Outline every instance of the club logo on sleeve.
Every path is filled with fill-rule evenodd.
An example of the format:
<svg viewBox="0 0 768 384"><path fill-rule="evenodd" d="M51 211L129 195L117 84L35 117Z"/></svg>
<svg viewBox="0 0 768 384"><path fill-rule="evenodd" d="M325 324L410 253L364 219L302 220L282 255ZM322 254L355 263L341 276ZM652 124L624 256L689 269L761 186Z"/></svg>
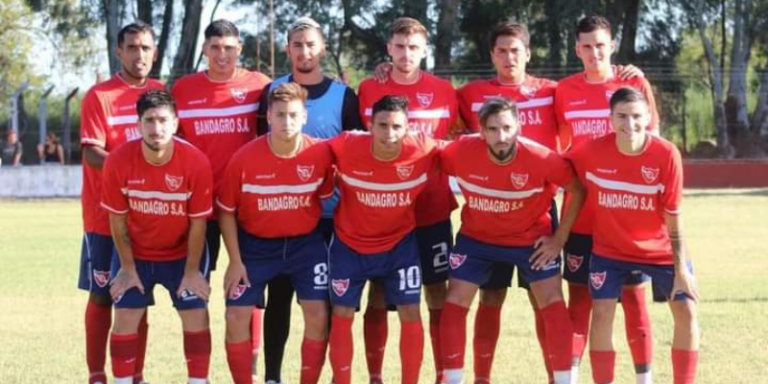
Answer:
<svg viewBox="0 0 768 384"><path fill-rule="evenodd" d="M510 178L513 185L516 189L520 189L524 187L527 183L529 178L529 174L516 174L518 173L511 172L510 174Z"/></svg>
<svg viewBox="0 0 768 384"><path fill-rule="evenodd" d="M178 190L182 184L183 180L183 176L174 176L169 174L165 174L165 183L167 188L172 192Z"/></svg>
<svg viewBox="0 0 768 384"><path fill-rule="evenodd" d="M594 289L598 290L601 289L605 282L607 274L607 272L603 271L605 272L594 272L590 273L590 282Z"/></svg>
<svg viewBox="0 0 768 384"><path fill-rule="evenodd" d="M449 263L452 270L458 269L466 260L467 256L466 254L450 253L449 259Z"/></svg>
<svg viewBox="0 0 768 384"><path fill-rule="evenodd" d="M585 257L572 254L570 254L570 253L566 255L567 266L568 268L571 272L575 272L580 268L583 263L584 258Z"/></svg>
<svg viewBox="0 0 768 384"><path fill-rule="evenodd" d="M105 271L93 270L93 280L96 284L98 287L102 288L106 287L109 281L110 276L110 272L109 271Z"/></svg>
<svg viewBox="0 0 768 384"><path fill-rule="evenodd" d="M305 182L309 180L312 176L315 168L314 165L307 165L309 166L301 165L297 165L297 174L300 179Z"/></svg>
<svg viewBox="0 0 768 384"><path fill-rule="evenodd" d="M397 169L397 174L400 179L402 180L406 180L411 177L412 174L416 165L412 164L410 165L398 165L396 171Z"/></svg>
<svg viewBox="0 0 768 384"><path fill-rule="evenodd" d="M238 300L244 294L247 289L247 286L243 284L238 284L237 286L233 288L230 292L229 299L235 301L233 300Z"/></svg>
<svg viewBox="0 0 768 384"><path fill-rule="evenodd" d="M350 279L332 279L331 283L334 293L339 297L343 296L345 294L349 287L350 283Z"/></svg>
<svg viewBox="0 0 768 384"><path fill-rule="evenodd" d="M247 94L247 90L243 89L239 89L233 88L231 90L231 94L233 98L236 102L241 104L245 101Z"/></svg>
<svg viewBox="0 0 768 384"><path fill-rule="evenodd" d="M433 93L423 93L417 92L416 97L419 104L422 108L427 108L431 105L433 101L434 95Z"/></svg>
<svg viewBox="0 0 768 384"><path fill-rule="evenodd" d="M641 173L643 178L646 183L650 184L654 182L657 178L659 174L659 168L651 168L643 166L641 168Z"/></svg>

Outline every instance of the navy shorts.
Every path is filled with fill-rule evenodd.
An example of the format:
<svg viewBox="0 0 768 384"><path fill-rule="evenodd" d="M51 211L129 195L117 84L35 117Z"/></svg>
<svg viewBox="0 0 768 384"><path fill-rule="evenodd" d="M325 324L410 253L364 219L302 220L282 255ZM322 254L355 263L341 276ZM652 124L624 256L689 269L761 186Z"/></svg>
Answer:
<svg viewBox="0 0 768 384"><path fill-rule="evenodd" d="M136 288L131 288L120 298L114 302L115 308L145 308L153 303L153 289L158 283L167 289L174 306L177 310L182 310L206 308L207 303L195 295L185 291L180 297L176 294L183 277L187 258L178 260L170 261L157 261L135 260L136 270L145 290L144 295ZM210 279L210 257L208 251L204 248L200 263L200 271L206 279ZM112 275L116 275L120 268L120 262L117 252L113 252Z"/></svg>
<svg viewBox="0 0 768 384"><path fill-rule="evenodd" d="M82 240L80 266L80 272L78 282L78 288L85 290L97 295L109 297L109 285L112 257L114 250L114 244L111 236L106 236L94 233L85 233Z"/></svg>
<svg viewBox="0 0 768 384"><path fill-rule="evenodd" d="M287 276L296 292L299 300L328 300L328 252L321 231L318 229L306 235L274 239L260 238L247 233L241 230L238 234L239 249L251 284L250 288L241 283L234 292L230 292L226 302L226 306L257 306L262 308L266 305L264 292L268 282L278 276Z"/></svg>
<svg viewBox="0 0 768 384"><path fill-rule="evenodd" d="M221 245L221 234L219 225L217 220L207 220L206 237L206 245L209 251L210 255L210 270L212 271L216 270L217 262Z"/></svg>
<svg viewBox="0 0 768 384"><path fill-rule="evenodd" d="M387 303L398 306L420 303L421 291L421 271L416 237L413 232L406 236L389 251L373 254L360 254L345 244L337 237L333 239L330 248L331 304L351 308L359 308L363 288L368 280L377 280L383 283L385 290L385 298Z"/></svg>
<svg viewBox="0 0 768 384"><path fill-rule="evenodd" d="M453 246L453 234L451 221L450 219L427 226L416 228L415 233L419 250L423 284L427 285L444 282L448 280L449 267L448 262L448 256Z"/></svg>
<svg viewBox="0 0 768 384"><path fill-rule="evenodd" d="M623 286L629 277L636 275L643 275L651 277L654 283L659 291L664 293L668 301L671 295L674 279L674 267L671 265L656 265L633 263L624 261L620 261L592 254L590 265L589 285L590 293L593 299L618 299L621 295ZM689 297L681 293L676 293L673 300L681 300ZM692 274L692 267L690 264L687 267Z"/></svg>
<svg viewBox="0 0 768 384"><path fill-rule="evenodd" d="M589 281L590 265L590 260L592 256L592 248L593 240L591 235L587 235L571 233L564 247L565 256L564 261L563 278L568 281L573 283L586 285ZM627 276L627 279L623 285L636 285L641 284L650 280L649 276L642 274L632 274Z"/></svg>
<svg viewBox="0 0 768 384"><path fill-rule="evenodd" d="M451 277L472 283L482 287L489 282L493 271L501 266L510 265L516 266L522 274L524 279L529 282L534 282L554 276L558 276L560 272L560 262L559 258L541 270L532 270L529 259L534 251L534 247L510 247L498 246L480 242L464 235L459 234L453 251L450 256Z"/></svg>

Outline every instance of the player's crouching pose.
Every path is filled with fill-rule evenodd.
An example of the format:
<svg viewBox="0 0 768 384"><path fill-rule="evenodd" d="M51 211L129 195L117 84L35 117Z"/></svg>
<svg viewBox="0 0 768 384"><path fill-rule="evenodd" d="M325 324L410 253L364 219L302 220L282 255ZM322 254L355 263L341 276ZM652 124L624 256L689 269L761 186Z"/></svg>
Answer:
<svg viewBox="0 0 768 384"><path fill-rule="evenodd" d="M599 384L612 383L614 378L615 353L612 342L612 330L617 298L621 295L622 285L628 276L641 273L647 274L667 292L674 321L674 334L672 346L674 384L689 384L694 383L698 355L699 337L695 306L698 294L689 259L682 237L681 207L683 180L680 154L673 144L648 132L651 115L648 99L642 92L632 88L621 88L610 99L611 120L615 132L578 148L568 155L587 188L589 202L594 208L594 244L590 270L590 293L593 299L590 351L594 382Z"/></svg>
<svg viewBox="0 0 768 384"><path fill-rule="evenodd" d="M219 222L229 256L229 263L224 280L224 289L227 294L226 325L226 343L227 357L234 384L252 384L251 360L250 321L253 306L264 307L264 290L268 281L280 274L289 276L303 310L305 323L304 338L301 349L302 358L300 384L317 384L324 363L327 343L328 311L328 278L327 249L318 225L322 210L321 197L330 197L333 191L332 170L332 157L328 145L300 132L307 121L307 90L295 83L284 83L269 92L267 117L272 128L270 133L245 145L235 154L227 167L217 204L221 209Z"/></svg>
<svg viewBox="0 0 768 384"><path fill-rule="evenodd" d="M467 201L462 210L462 225L449 261L452 270L448 293L441 323L441 336L445 377L448 384L461 384L466 332L466 320L468 309L479 287L488 281L495 266L510 263L516 265L530 284L530 289L541 312L547 335L547 349L551 356L555 384L570 384L572 328L561 290L560 263L559 255L584 198L584 190L567 162L556 153L530 140L519 137L520 125L516 106L506 99L494 98L485 102L479 111L480 136L467 136L448 145L441 153L441 164L445 172L456 177L463 194ZM553 234L550 205L558 185L574 195L574 203L565 212L560 226Z"/></svg>
<svg viewBox="0 0 768 384"><path fill-rule="evenodd" d="M108 210L112 235L119 257L119 264L114 262L110 292L115 304L115 320L112 331L110 348L115 384L133 384L138 342L137 333L138 327L156 284L161 284L170 292L172 301L181 318L184 335L184 348L190 384L207 384L211 350L208 314L206 304L210 291L206 278L208 274L208 256L204 246L206 219L212 212L212 177L210 165L205 155L190 144L173 137L178 125L173 98L166 91L148 91L137 100L138 124L142 139L125 143L107 158L104 168L102 206Z"/></svg>

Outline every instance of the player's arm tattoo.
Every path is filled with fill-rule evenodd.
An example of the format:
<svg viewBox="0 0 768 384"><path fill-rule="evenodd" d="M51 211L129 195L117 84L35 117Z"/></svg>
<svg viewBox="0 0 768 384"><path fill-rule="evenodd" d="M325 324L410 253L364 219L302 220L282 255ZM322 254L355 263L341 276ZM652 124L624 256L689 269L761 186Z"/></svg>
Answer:
<svg viewBox="0 0 768 384"><path fill-rule="evenodd" d="M682 234L679 230L670 231L669 235L672 247L674 262L675 266L682 266L685 261L685 251L683 239Z"/></svg>

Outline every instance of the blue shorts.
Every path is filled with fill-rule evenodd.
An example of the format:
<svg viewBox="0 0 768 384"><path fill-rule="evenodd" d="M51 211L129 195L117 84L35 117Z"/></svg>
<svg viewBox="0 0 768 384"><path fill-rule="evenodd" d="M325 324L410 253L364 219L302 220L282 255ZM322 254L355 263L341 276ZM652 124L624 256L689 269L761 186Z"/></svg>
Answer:
<svg viewBox="0 0 768 384"><path fill-rule="evenodd" d="M664 292L668 301L671 295L674 279L674 267L671 265L655 265L634 263L615 260L593 254L590 263L590 285L589 283L590 294L593 299L618 299L621 295L623 286L629 277L636 275L643 275L651 277L654 283L660 292ZM689 296L679 293L674 295L674 300L682 300ZM692 274L692 267L690 264L687 267Z"/></svg>
<svg viewBox="0 0 768 384"><path fill-rule="evenodd" d="M83 237L81 250L80 271L78 282L78 288L85 290L97 295L109 297L109 285L112 255L114 251L114 244L111 236L106 236L94 233L85 233Z"/></svg>
<svg viewBox="0 0 768 384"><path fill-rule="evenodd" d="M212 271L216 270L216 267L220 249L221 243L221 234L219 225L217 220L207 220L206 235L206 245L210 255L210 270Z"/></svg>
<svg viewBox="0 0 768 384"><path fill-rule="evenodd" d="M264 292L268 282L278 276L283 275L289 278L299 300L328 300L328 252L321 231L318 229L306 235L300 236L273 239L259 238L241 230L238 234L239 249L251 284L250 288L241 283L235 292L231 292L226 301L226 306L257 306L262 308L266 305Z"/></svg>
<svg viewBox="0 0 768 384"><path fill-rule="evenodd" d="M144 295L136 288L131 288L120 298L114 302L115 308L145 308L153 303L153 290L156 284L164 286L168 291L174 307L178 310L184 310L202 308L206 308L207 303L203 300L192 294L185 291L180 298L176 293L183 278L186 262L186 258L178 260L170 261L157 261L135 260L136 270L145 290ZM210 279L210 257L208 252L205 248L200 263L200 271L206 279ZM113 252L112 275L116 275L121 267L117 252Z"/></svg>
<svg viewBox="0 0 768 384"><path fill-rule="evenodd" d="M554 276L558 276L560 272L560 258L557 259L542 270L532 270L529 259L534 251L534 247L510 247L498 246L480 242L460 233L457 237L456 245L450 256L451 277L472 283L482 287L490 281L493 271L499 267L509 265L516 266L526 281L534 282Z"/></svg>
<svg viewBox="0 0 768 384"><path fill-rule="evenodd" d="M421 295L421 271L415 234L413 232L406 236L389 251L375 254L360 254L342 242L339 238L335 237L330 246L331 304L351 308L358 308L365 283L369 280L378 280L384 284L386 302L397 306L413 304L419 304Z"/></svg>
<svg viewBox="0 0 768 384"><path fill-rule="evenodd" d="M451 221L449 219L424 227L417 227L415 231L416 238L419 250L423 284L427 285L444 282L448 280L449 265L448 264L448 256L453 246L453 234Z"/></svg>
<svg viewBox="0 0 768 384"><path fill-rule="evenodd" d="M587 285L589 281L590 265L590 260L592 256L592 248L593 240L591 235L587 235L571 233L564 247L565 258L564 259L563 278L572 283ZM650 280L649 276L642 274L632 274L627 276L627 279L623 285L636 285L641 284Z"/></svg>

